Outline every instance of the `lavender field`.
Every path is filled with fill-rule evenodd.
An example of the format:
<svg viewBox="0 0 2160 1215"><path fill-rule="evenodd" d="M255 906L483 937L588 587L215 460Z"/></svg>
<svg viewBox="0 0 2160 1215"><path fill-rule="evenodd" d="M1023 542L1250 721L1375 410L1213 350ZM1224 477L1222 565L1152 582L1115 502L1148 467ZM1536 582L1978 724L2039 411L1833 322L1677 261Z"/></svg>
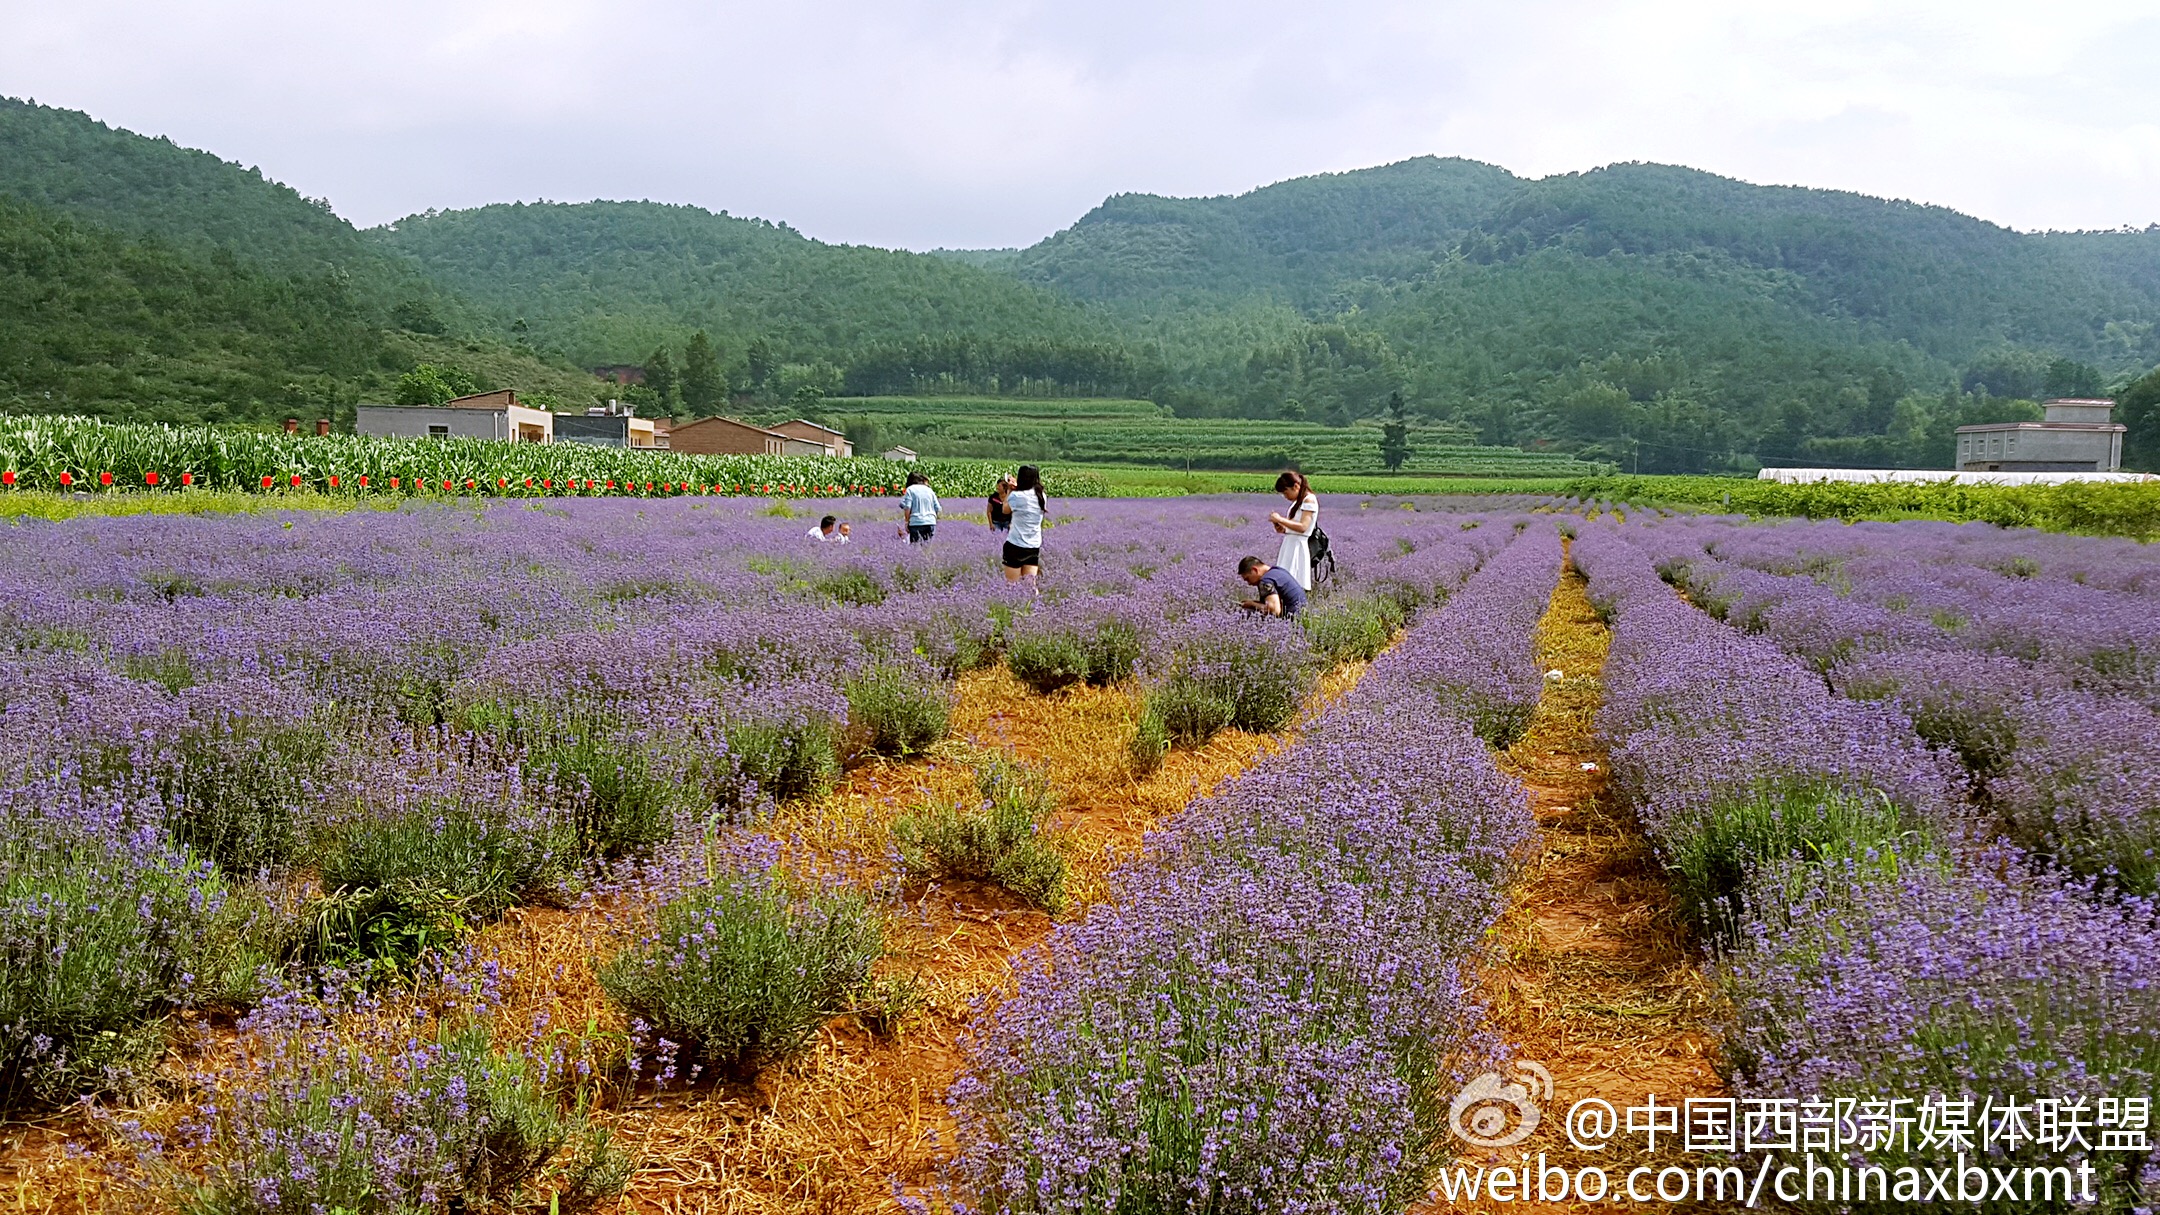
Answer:
<svg viewBox="0 0 2160 1215"><path fill-rule="evenodd" d="M1698 963L1720 990L1719 1071L1740 1099L2006 1098L2084 1102L2088 1146L1997 1141L1998 1162L2090 1162L2105 1210L2144 1209L2160 1188L2147 1122L2159 1062L2160 556L2137 544L1937 524L1758 524L1525 500L1443 504L1336 497L1326 503L1338 568L1299 622L1238 612L1237 557L1272 554L1271 499L1052 500L1040 592L1004 581L988 529L951 517L931 544L905 544L891 503L565 500L415 504L384 512L26 522L0 531L0 1087L10 1113L60 1127L81 1151L19 1140L3 1164L42 1208L268 1212L556 1209L1395 1212L1417 1208L1455 1157L1450 1101L1470 1078L1531 1051L1490 1017L1478 969L1539 841L1516 749L1552 685L1533 643L1562 577L1583 577L1612 640L1585 743L1609 758L1613 804L1646 834ZM854 525L845 547L806 535L826 510ZM1855 1142L1850 1153L1889 1167L1929 1155Z"/></svg>

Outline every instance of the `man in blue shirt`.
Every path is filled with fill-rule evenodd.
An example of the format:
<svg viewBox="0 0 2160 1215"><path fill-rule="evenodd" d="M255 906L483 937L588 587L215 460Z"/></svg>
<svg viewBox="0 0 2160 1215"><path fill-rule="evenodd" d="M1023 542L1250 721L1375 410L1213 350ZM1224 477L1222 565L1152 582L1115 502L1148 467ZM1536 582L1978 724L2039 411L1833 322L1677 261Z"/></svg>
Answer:
<svg viewBox="0 0 2160 1215"><path fill-rule="evenodd" d="M1238 564L1238 573L1242 580L1260 592L1256 599L1240 602L1241 608L1283 618L1293 618L1305 607L1306 591L1289 572L1269 565L1254 556L1246 556Z"/></svg>

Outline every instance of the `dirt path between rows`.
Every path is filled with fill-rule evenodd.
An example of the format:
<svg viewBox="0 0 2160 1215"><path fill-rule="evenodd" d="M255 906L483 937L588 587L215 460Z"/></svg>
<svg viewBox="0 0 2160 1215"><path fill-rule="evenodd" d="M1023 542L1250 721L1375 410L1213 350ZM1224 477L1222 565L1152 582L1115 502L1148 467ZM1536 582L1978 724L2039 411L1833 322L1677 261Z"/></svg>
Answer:
<svg viewBox="0 0 2160 1215"><path fill-rule="evenodd" d="M832 1215L901 1211L893 1186L923 1197L953 1136L943 1097L963 1063L958 1039L983 1002L993 1003L1006 991L1025 952L1047 938L1056 921L992 884L956 882L911 888L890 927L884 973L913 975L922 983L922 1009L896 1036L880 1038L844 1021L832 1023L810 1055L769 1071L751 1088L649 1097L614 1116L644 1164L627 1194L626 1211ZM1073 687L1045 697L1029 693L1001 667L961 677L951 740L923 761L857 769L828 799L784 808L771 830L812 853L883 859L892 818L926 797L972 796L972 754L998 748L1045 769L1060 797L1059 827L1073 842L1066 919L1107 898L1107 875L1135 853L1156 823L1292 741L1295 730L1271 737L1227 730L1200 749L1172 751L1161 770L1141 782L1131 778L1127 756L1134 709L1129 690ZM1364 663L1327 674L1305 709L1307 721L1363 676Z"/></svg>
<svg viewBox="0 0 2160 1215"><path fill-rule="evenodd" d="M1592 730L1602 698L1601 674L1611 637L1587 598L1584 579L1569 561L1534 638L1540 667L1549 672L1546 687L1527 733L1501 757L1502 766L1527 785L1537 826L1528 861L1509 893L1509 902L1477 969L1476 989L1515 1060L1536 1062L1549 1072L1554 1085L1537 1128L1522 1142L1489 1150L1464 1145L1457 1167L1535 1166L1539 1156L1572 1172L1593 1165L1620 1173L1639 1165L1663 1166L1683 1159L1677 1151L1648 1155L1627 1146L1592 1153L1572 1147L1562 1127L1567 1109L1580 1099L1601 1097L1622 1114L1654 1093L1661 1103L1726 1093L1715 1067L1715 993L1696 966L1657 862L1633 817L1607 794L1607 756ZM1488 1192L1481 1202L1435 1200L1424 1212L1553 1212L1607 1209L1612 1203L1497 1201Z"/></svg>

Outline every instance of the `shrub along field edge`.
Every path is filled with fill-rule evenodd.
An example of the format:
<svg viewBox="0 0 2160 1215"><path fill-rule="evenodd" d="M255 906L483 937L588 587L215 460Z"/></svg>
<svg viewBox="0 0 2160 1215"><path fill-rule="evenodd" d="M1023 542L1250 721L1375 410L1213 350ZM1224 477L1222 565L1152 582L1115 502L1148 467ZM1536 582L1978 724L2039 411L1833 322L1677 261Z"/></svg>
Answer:
<svg viewBox="0 0 2160 1215"><path fill-rule="evenodd" d="M1944 483L1839 483L1795 484L1701 476L1617 476L1568 480L1552 491L1581 499L1631 503L1638 506L1718 510L1749 515L1864 520L1932 520L1993 523L2000 526L2153 539L2160 536L2160 482L2087 483L2052 486L1981 486Z"/></svg>

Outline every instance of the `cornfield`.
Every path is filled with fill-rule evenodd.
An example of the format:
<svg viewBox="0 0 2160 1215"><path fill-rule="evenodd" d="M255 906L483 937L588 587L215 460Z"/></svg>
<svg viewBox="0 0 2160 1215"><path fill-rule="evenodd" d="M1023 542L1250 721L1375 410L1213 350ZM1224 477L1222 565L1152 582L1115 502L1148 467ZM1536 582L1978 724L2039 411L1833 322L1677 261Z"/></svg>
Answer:
<svg viewBox="0 0 2160 1215"><path fill-rule="evenodd" d="M75 417L0 418L0 486L11 489L90 490L205 488L273 492L299 489L335 493L446 493L500 496L648 493L785 494L792 496L843 496L899 492L909 471L922 471L943 495L988 495L1006 465L982 460L927 460L908 466L884 459L710 455L564 444L523 444L481 439L402 440L342 435L318 436L143 424L116 424ZM1065 496L1101 496L1107 489L1098 476L1082 473L1050 476L1050 491Z"/></svg>

